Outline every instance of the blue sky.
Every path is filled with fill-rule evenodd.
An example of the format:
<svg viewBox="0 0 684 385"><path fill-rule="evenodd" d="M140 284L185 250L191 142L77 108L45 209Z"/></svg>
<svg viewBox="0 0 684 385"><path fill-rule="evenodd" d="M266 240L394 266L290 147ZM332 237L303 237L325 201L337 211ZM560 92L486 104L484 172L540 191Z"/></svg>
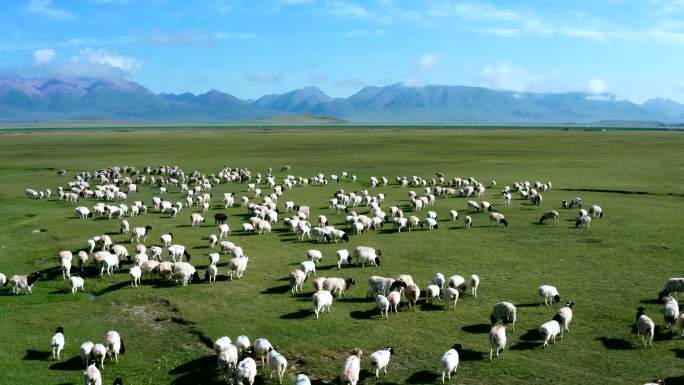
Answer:
<svg viewBox="0 0 684 385"><path fill-rule="evenodd" d="M368 85L384 85L400 82L412 85L436 84L481 86L521 91L563 91L610 92L637 103L658 95L684 102L684 0L520 1L279 0L211 0L197 1L139 0L5 0L0 2L0 72L28 76L56 74L79 76L120 76L140 83L155 92L203 92L215 88L247 99L313 85L334 97L345 97Z"/></svg>

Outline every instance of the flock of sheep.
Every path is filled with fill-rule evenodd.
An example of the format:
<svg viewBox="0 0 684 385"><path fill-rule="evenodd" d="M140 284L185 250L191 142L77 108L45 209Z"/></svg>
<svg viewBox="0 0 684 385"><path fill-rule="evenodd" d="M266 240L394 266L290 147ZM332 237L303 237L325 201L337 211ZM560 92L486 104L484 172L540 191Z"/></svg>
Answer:
<svg viewBox="0 0 684 385"><path fill-rule="evenodd" d="M93 172L79 172L66 187L58 187L59 200L76 204L84 200L96 200L93 207L79 206L75 208L75 217L81 219L100 217L119 220L119 231L136 246L133 255L124 244L115 244L108 235L96 235L83 243L88 246L76 252L80 270L92 261L101 275L111 275L126 260L130 265L129 272L132 287L140 285L143 276L176 281L184 286L201 280L186 246L175 243L171 231L159 236L161 243L150 246L144 245L153 229L150 225L130 228L129 220L154 213L175 219L183 210L199 210L190 214L191 227L197 227L206 223L205 214L213 204L211 190L224 183L247 183L247 193L238 199L236 193L225 193L221 201L227 210L238 204L252 213L249 221L242 224L240 230L245 233L266 234L279 222L300 239L315 242L343 242L351 236L391 225L397 232L439 228L437 212L429 209L437 199L456 197L467 198L463 227L472 228L474 213L485 212L493 225L511 225L502 212L493 210L491 202L474 199L483 198L487 187L472 177L446 179L442 172L430 179L418 177L397 177L396 182L399 187L421 189L421 196L414 191L407 192L412 215L404 216L404 207L396 205L383 209L386 197L381 193L373 194L368 190L349 192L339 189L329 201L329 208L333 213L346 215L343 228L332 226L325 215L318 215L316 225L310 223L311 211L309 206L287 201L279 209L278 202L287 191L297 186L322 185L345 180L354 183L357 177L344 172L340 176L319 174L309 178L290 175L278 180L269 169L265 175L252 175L251 170L226 167L210 175L194 171L188 174L178 167L162 166L154 168L113 167ZM462 276L436 273L423 291L408 273L392 278L373 275L368 278L367 298L374 301L381 318L388 318L405 300L411 310L423 295L428 302L444 301L447 309L456 307L458 299L468 293L476 300L481 277L473 273L467 280ZM247 336L238 336L234 344L229 337L221 337L214 344L219 370L227 380L240 384L253 384L257 371L257 360L282 382L288 361L264 338L257 339L252 346ZM219 251L209 253L204 279L212 284L216 279L221 254L230 253L228 272L231 278L243 278L249 259L241 247L228 240L231 230L226 223L227 214L217 213L213 219L218 233L208 235L210 249ZM86 371L85 384L101 384L105 356L110 355L118 364L118 355L125 352L123 340L115 330L106 334L104 344L82 343L80 352ZM515 330L518 309L509 301L494 304L490 317L491 327L488 338L490 362L506 348L507 329ZM355 282L352 278L318 277L312 279L315 292L311 299L316 320L330 310L335 297L340 298ZM540 206L545 191L552 187L551 182L528 182L523 180L500 190L503 207L510 206L513 194ZM538 328L545 347L569 330L573 315L573 301L569 301ZM663 313L668 328L678 325L684 334L684 313L680 317L676 293L684 290L684 278L673 278L667 282L659 298L665 301ZM352 251L341 249L336 252L338 269L355 263L362 267L380 265L382 254L378 248L359 246ZM323 258L321 250L308 249L306 260L288 274L292 294L301 293L305 282ZM596 204L582 210L582 198L576 197L569 201L563 201L561 207L565 209L578 208L575 227L589 227L591 221L603 217L603 209ZM340 383L354 385L358 382L363 351L357 348L345 359L340 372ZM65 249L57 253L64 280L69 280L72 293L84 290L84 277L72 273L73 252ZM12 293L30 292L41 274L15 275L8 279L0 272L0 285L10 284ZM460 345L456 345L444 353L439 362L443 383L458 369ZM645 346L652 343L655 323L640 308L637 314L637 328ZM386 372L394 348L388 347L370 354L371 365L377 378L380 371ZM145 185L159 189L150 206L139 200L128 205L123 202ZM560 294L554 286L544 284L537 289L541 306L560 302ZM61 326L52 339L53 358L59 359L65 343ZM53 191L26 189L27 198L50 199ZM559 222L559 211L552 210L542 213L539 223ZM388 186L389 179L370 177L371 188ZM184 196L182 201L172 202L166 198L172 190ZM299 385L310 384L308 377L301 373L293 382ZM462 214L456 210L449 210L449 221L458 221ZM494 189L497 182L491 181L487 186ZM425 208L425 218L417 216ZM358 214L363 208L368 214Z"/></svg>

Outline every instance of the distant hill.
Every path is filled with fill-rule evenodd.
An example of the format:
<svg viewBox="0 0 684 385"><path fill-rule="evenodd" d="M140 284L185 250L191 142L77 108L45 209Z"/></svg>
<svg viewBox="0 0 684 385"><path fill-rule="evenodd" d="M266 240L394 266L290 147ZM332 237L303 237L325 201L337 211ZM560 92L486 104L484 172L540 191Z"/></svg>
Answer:
<svg viewBox="0 0 684 385"><path fill-rule="evenodd" d="M215 89L199 95L190 93L172 94L156 94L139 84L122 79L70 78L14 78L0 78L0 122L76 121L80 120L91 121L189 122L277 122L329 122L334 125L342 121L371 123L376 122L389 123L408 122L432 123L533 124L581 124L595 122L651 122L655 125L684 123L684 105L664 98L651 99L640 105L619 98L611 94L592 94L580 92L550 93L539 93L504 91L480 87L429 85L422 87L412 87L399 83L381 87L366 87L347 98L332 98L316 87L308 87L281 94L264 96L253 101L243 100Z"/></svg>

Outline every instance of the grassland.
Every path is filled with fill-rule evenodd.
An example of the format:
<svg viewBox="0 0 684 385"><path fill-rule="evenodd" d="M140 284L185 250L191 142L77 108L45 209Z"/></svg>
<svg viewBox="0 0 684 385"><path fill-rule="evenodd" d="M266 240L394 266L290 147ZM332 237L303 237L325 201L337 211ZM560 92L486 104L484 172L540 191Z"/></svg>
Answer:
<svg viewBox="0 0 684 385"><path fill-rule="evenodd" d="M387 377L363 379L362 383L421 384L437 383L437 364L441 354L456 342L466 348L453 384L641 384L655 377L668 378L666 384L684 383L684 341L665 332L656 294L669 276L681 276L684 177L684 135L677 132L609 132L477 130L329 130L245 130L54 134L50 135L0 135L0 272L10 275L40 270L47 274L30 296L0 292L0 384L79 384L83 375L77 347L85 340L100 341L107 330L116 329L126 338L127 351L118 365L107 365L103 373L106 385L119 375L130 384L221 384L207 343L221 336L267 337L289 360L287 383L300 371L325 384L333 382L348 351L358 345L368 353L392 344L396 349ZM313 215L324 214L340 227L344 219L327 208L328 199L338 187L350 191L368 187L369 176L418 175L429 178L438 170L449 176L473 176L482 181L497 180L499 187L520 180L551 180L554 188L545 194L541 208L516 199L503 211L511 224L508 228L490 226L484 214L475 214L472 230L446 220L449 208L465 211L465 198L439 199L434 208L439 213L440 229L397 234L388 228L354 237L344 245L303 243L277 225L273 234L259 236L234 233L229 237L251 257L244 280L193 284L187 288L149 280L136 290L128 285L127 265L110 278L86 277L86 293L73 296L57 271L57 251L82 249L90 236L110 232L115 242L130 246L118 232L118 220L73 220L73 206L56 200L30 200L23 197L24 188L45 189L67 184L74 172L118 165L155 166L165 164L211 173L228 164L259 171L291 164L293 175L355 173L359 182L295 188L281 198L311 205ZM477 273L482 279L478 302L465 297L454 312L424 305L380 321L372 302L364 299L368 275L392 276L409 272L423 288L437 270L447 275ZM303 259L308 248L319 248L326 255L318 276L352 277L359 283L318 322L311 311L309 283L303 295L291 296L286 274ZM156 243L161 232L173 231L177 242L189 246L194 262L203 273L208 251L206 237L217 230L210 223L198 229L189 227L189 208L174 220L153 213L130 220L132 226L154 226L148 245ZM538 307L535 288L547 282L558 287L563 298L576 300L575 318L567 337L543 351L534 330L554 315L556 307ZM518 322L501 359L487 362L488 315L493 304L503 299L519 305ZM591 229L574 229L575 210L561 210L560 225L536 225L541 213L576 195L604 207L605 217L592 223ZM383 250L383 265L375 269L354 267L337 271L333 251L359 245L372 245ZM652 350L641 348L632 328L636 306L643 306L660 327ZM226 184L214 189L212 213L226 212L233 230L249 216L242 206L226 210L219 203L224 191L246 194L246 185ZM58 324L65 328L67 345L61 363L49 360L49 340ZM395 204L408 207L407 190L394 185L372 191L386 193L385 207ZM150 201L156 190L146 185L135 198ZM496 189L483 198L502 208ZM171 201L182 200L179 192L171 190ZM66 177L56 175L58 169L70 170Z"/></svg>

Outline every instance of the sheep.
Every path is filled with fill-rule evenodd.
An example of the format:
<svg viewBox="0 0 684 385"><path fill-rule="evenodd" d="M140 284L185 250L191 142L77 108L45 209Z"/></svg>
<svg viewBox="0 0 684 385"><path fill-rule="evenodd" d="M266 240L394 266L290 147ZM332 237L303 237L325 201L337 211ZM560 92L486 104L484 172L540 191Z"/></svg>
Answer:
<svg viewBox="0 0 684 385"><path fill-rule="evenodd" d="M295 378L294 385L311 385L310 379L306 375L302 374L300 374Z"/></svg>
<svg viewBox="0 0 684 385"><path fill-rule="evenodd" d="M100 276L103 276L104 272L106 271L108 275L111 275L112 273L113 268L119 268L119 264L120 262L118 256L114 255L110 253L106 253L103 258L100 272Z"/></svg>
<svg viewBox="0 0 684 385"><path fill-rule="evenodd" d="M138 287L142 275L142 271L140 267L136 265L133 265L129 270L129 276L130 274L132 280L131 282L131 286L134 287Z"/></svg>
<svg viewBox="0 0 684 385"><path fill-rule="evenodd" d="M429 230L432 230L439 227L437 222L435 219L431 218L427 218L424 223L426 224Z"/></svg>
<svg viewBox="0 0 684 385"><path fill-rule="evenodd" d="M447 280L448 284L448 287L459 290L459 291L464 292L466 288L466 282L465 278L459 275L453 275Z"/></svg>
<svg viewBox="0 0 684 385"><path fill-rule="evenodd" d="M588 216L589 215L587 210L584 209L580 209L578 212L578 217Z"/></svg>
<svg viewBox="0 0 684 385"><path fill-rule="evenodd" d="M227 219L227 215L222 213L216 213L214 216L215 224L224 224Z"/></svg>
<svg viewBox="0 0 684 385"><path fill-rule="evenodd" d="M200 279L199 275L195 267L190 264L186 262L174 262L172 266L173 274L179 277L183 286L187 287L188 283L192 281L192 280L199 281Z"/></svg>
<svg viewBox="0 0 684 385"><path fill-rule="evenodd" d="M677 320L679 316L679 306L677 300L672 297L664 297L665 303L662 311L667 328L672 328Z"/></svg>
<svg viewBox="0 0 684 385"><path fill-rule="evenodd" d="M432 284L427 286L426 291L426 303L430 303L430 302L434 304L435 300L435 299L439 299L441 302L440 293L441 295L441 290L439 286L434 284Z"/></svg>
<svg viewBox="0 0 684 385"><path fill-rule="evenodd" d="M64 331L61 326L55 330L55 334L52 336L51 340L52 356L53 360L60 360L60 355L65 346Z"/></svg>
<svg viewBox="0 0 684 385"><path fill-rule="evenodd" d="M34 283L39 279L39 273L36 272L30 275L16 275L12 276L9 280L10 285L12 286L11 291L14 294L19 294L20 290L25 290L31 295Z"/></svg>
<svg viewBox="0 0 684 385"><path fill-rule="evenodd" d="M310 261L304 261L300 263L300 268L308 277L309 273L312 273L313 271L313 275L316 276L316 267L314 262Z"/></svg>
<svg viewBox="0 0 684 385"><path fill-rule="evenodd" d="M205 222L205 218L201 215L197 213L193 213L192 215L191 213L191 226L194 227L198 227L203 223Z"/></svg>
<svg viewBox="0 0 684 385"><path fill-rule="evenodd" d="M560 223L559 222L559 215L558 211L554 210L550 210L543 213L541 217L539 222L540 224L544 224L547 220L553 219L556 224Z"/></svg>
<svg viewBox="0 0 684 385"><path fill-rule="evenodd" d="M264 366L268 351L272 348L272 344L268 340L264 338L258 338L254 343L254 349L256 356L260 358L262 366Z"/></svg>
<svg viewBox="0 0 684 385"><path fill-rule="evenodd" d="M505 349L506 343L506 330L504 324L496 324L490 329L489 336L489 346L490 350L489 357L490 364L493 360L493 352L496 347L496 357L499 357L499 354Z"/></svg>
<svg viewBox="0 0 684 385"><path fill-rule="evenodd" d="M331 292L327 290L320 290L313 294L312 299L314 308L314 312L316 316L316 319L319 319L319 314L326 310L329 312L333 301L333 297Z"/></svg>
<svg viewBox="0 0 684 385"><path fill-rule="evenodd" d="M677 299L677 292L684 292L684 278L670 278L666 283L663 288L658 295L658 300L661 301L667 296L672 295Z"/></svg>
<svg viewBox="0 0 684 385"><path fill-rule="evenodd" d="M163 250L160 246L154 245L150 248L152 254L150 259L157 260L155 261L160 261L162 256Z"/></svg>
<svg viewBox="0 0 684 385"><path fill-rule="evenodd" d="M568 207L570 208L577 207L581 208L582 206L582 198L580 197L574 197L571 201Z"/></svg>
<svg viewBox="0 0 684 385"><path fill-rule="evenodd" d="M61 268L63 275L63 279L65 280L70 277L70 271L71 269L73 256L71 251L60 251L59 253L59 257Z"/></svg>
<svg viewBox="0 0 684 385"><path fill-rule="evenodd" d="M135 243L133 242L140 243L140 239L142 238L144 243L145 242L148 234L152 229L152 227L148 225L144 226L146 227L136 227L132 229L132 232L131 243Z"/></svg>
<svg viewBox="0 0 684 385"><path fill-rule="evenodd" d="M553 286L549 285L543 285L538 288L538 293L540 305L544 300L544 305L548 306L549 302L554 303L558 303L560 300L560 296L557 289Z"/></svg>
<svg viewBox="0 0 684 385"><path fill-rule="evenodd" d="M472 218L471 216L467 216L464 218L464 222L465 228L471 228L472 226Z"/></svg>
<svg viewBox="0 0 684 385"><path fill-rule="evenodd" d="M160 237L161 242L164 247L170 247L173 241L173 234L171 233L165 233L167 234L162 234Z"/></svg>
<svg viewBox="0 0 684 385"><path fill-rule="evenodd" d="M219 235L219 239L227 238L229 234L230 230L229 226L226 224L224 223L219 225L219 230L220 234Z"/></svg>
<svg viewBox="0 0 684 385"><path fill-rule="evenodd" d="M320 262L323 258L321 251L312 249L309 249L307 252L307 257L312 261L315 263Z"/></svg>
<svg viewBox="0 0 684 385"><path fill-rule="evenodd" d="M289 281L291 289L292 294L296 294L302 291L303 285L306 278L306 274L300 269L294 269L289 274Z"/></svg>
<svg viewBox="0 0 684 385"><path fill-rule="evenodd" d="M444 298L446 299L447 303L447 309L451 309L453 303L453 309L455 310L459 296L459 291L456 289L451 287L447 287L444 292Z"/></svg>
<svg viewBox="0 0 684 385"><path fill-rule="evenodd" d="M248 357L238 363L235 373L235 380L238 385L243 385L245 382L250 385L253 385L257 373L256 362L252 358Z"/></svg>
<svg viewBox="0 0 684 385"><path fill-rule="evenodd" d="M120 225L120 232L121 234L126 235L129 233L130 227L128 220L122 219Z"/></svg>
<svg viewBox="0 0 684 385"><path fill-rule="evenodd" d="M573 301L568 301L565 306L559 309L557 313L553 318L555 320L559 323L561 327L560 334L562 339L564 332L569 332L569 326L572 320L573 313L571 308L575 305Z"/></svg>
<svg viewBox="0 0 684 385"><path fill-rule="evenodd" d="M210 234L208 238L209 242L209 247L213 250L218 242L218 237L214 234Z"/></svg>
<svg viewBox="0 0 684 385"><path fill-rule="evenodd" d="M359 379L360 366L360 362L363 354L361 349L355 348L351 355L347 357L344 363L343 362L342 370L340 374L340 385L356 385Z"/></svg>
<svg viewBox="0 0 684 385"><path fill-rule="evenodd" d="M362 264L362 268L365 267L365 264L368 263L374 266L380 266L380 261L381 251L373 248L364 246L357 246L354 251L354 255L358 263Z"/></svg>
<svg viewBox="0 0 684 385"><path fill-rule="evenodd" d="M388 295L392 286L395 281L393 278L388 278L377 276L372 276L368 278L368 286L367 297L371 298L378 294Z"/></svg>
<svg viewBox="0 0 684 385"><path fill-rule="evenodd" d="M393 309L396 314L398 312L398 308L400 304L401 300L401 293L396 291L392 291L388 294L387 298L389 302L390 306L390 310L392 310Z"/></svg>
<svg viewBox="0 0 684 385"><path fill-rule="evenodd" d="M336 252L337 259L338 269L341 269L341 265L347 265L351 263L351 258L347 249L341 249Z"/></svg>
<svg viewBox="0 0 684 385"><path fill-rule="evenodd" d="M71 276L70 279L71 291L74 295L77 291L79 289L84 292L84 279L80 277L76 276Z"/></svg>
<svg viewBox="0 0 684 385"><path fill-rule="evenodd" d="M468 200L467 203L467 208L471 210L472 211L481 211L482 209L479 203L475 201L471 200Z"/></svg>
<svg viewBox="0 0 684 385"><path fill-rule="evenodd" d="M450 380L451 374L456 372L459 364L459 352L463 350L461 344L455 344L451 349L444 353L440 360L440 369L442 376L442 384L446 383L445 382L445 377Z"/></svg>
<svg viewBox="0 0 684 385"><path fill-rule="evenodd" d="M220 372L222 372L226 381L234 375L235 370L238 363L238 353L237 348L233 345L229 343L221 348L217 355L217 365Z"/></svg>
<svg viewBox="0 0 684 385"><path fill-rule="evenodd" d="M343 297L346 290L348 290L351 286L355 284L354 279L350 278L345 279L339 278L326 278L322 284L322 288L329 291L333 294L337 294L338 298Z"/></svg>
<svg viewBox="0 0 684 385"><path fill-rule="evenodd" d="M125 256L130 262L130 255L128 251L124 246L120 245L113 245L111 249L112 254L116 255L119 259L123 259Z"/></svg>
<svg viewBox="0 0 684 385"><path fill-rule="evenodd" d="M220 249L224 254L228 252L232 252L235 248L236 247L234 243L229 241L222 241L219 243L219 247Z"/></svg>
<svg viewBox="0 0 684 385"><path fill-rule="evenodd" d="M97 343L99 344L95 344L92 350L92 358L99 364L100 368L104 368L104 364L107 352L107 348L103 344Z"/></svg>
<svg viewBox="0 0 684 385"><path fill-rule="evenodd" d="M75 216L78 220L79 219L93 218L93 214L88 208L80 206L82 207L76 207L75 212Z"/></svg>
<svg viewBox="0 0 684 385"><path fill-rule="evenodd" d="M383 370L384 374L387 375L387 367L389 363L391 355L395 353L393 347L388 347L388 348L381 350L372 353L370 357L371 365L375 372L376 379L379 379L379 374L380 370Z"/></svg>
<svg viewBox="0 0 684 385"><path fill-rule="evenodd" d="M381 294L377 294L375 298L376 307L379 309L381 314L381 318L383 318L383 311L384 313L384 317L388 319L388 314L390 305L389 300L385 296Z"/></svg>
<svg viewBox="0 0 684 385"><path fill-rule="evenodd" d="M211 253L208 255L208 259L209 265L217 265L220 259L220 254L218 253Z"/></svg>
<svg viewBox="0 0 684 385"><path fill-rule="evenodd" d="M283 356L271 347L268 352L268 358L267 365L271 370L271 374L270 379L272 379L274 371L276 374L277 372L279 384L282 385L283 377L287 368L287 361L284 356Z"/></svg>
<svg viewBox="0 0 684 385"><path fill-rule="evenodd" d="M588 228L590 227L590 223L592 219L590 216L586 215L579 217L576 222L575 225L576 228L584 226L584 227Z"/></svg>
<svg viewBox="0 0 684 385"><path fill-rule="evenodd" d="M592 216L595 219L604 217L603 216L603 212L601 207L597 205L592 205L589 210L588 214Z"/></svg>
<svg viewBox="0 0 684 385"><path fill-rule="evenodd" d="M500 321L505 325L511 324L512 328L512 331L515 331L515 324L517 317L517 310L515 306L509 302L499 302L494 305L490 317L491 324L493 325Z"/></svg>
<svg viewBox="0 0 684 385"><path fill-rule="evenodd" d="M236 337L234 345L236 346L238 353L241 353L242 351L246 351L251 345L250 341L248 337L244 335L239 335L241 336Z"/></svg>
<svg viewBox="0 0 684 385"><path fill-rule="evenodd" d="M116 363L118 364L118 354L125 354L125 347L124 342L118 332L114 331L108 331L105 336L106 345L107 353L110 357L110 362L113 354Z"/></svg>
<svg viewBox="0 0 684 385"><path fill-rule="evenodd" d="M82 268L83 266L87 264L88 260L89 257L87 252L83 250L82 250L78 252L79 264L79 268L83 269Z"/></svg>
<svg viewBox="0 0 684 385"><path fill-rule="evenodd" d="M456 221L459 217L459 213L455 209L454 211L453 209L449 211L450 216L450 220L452 221Z"/></svg>
<svg viewBox="0 0 684 385"><path fill-rule="evenodd" d="M182 257L185 256L186 260L190 262L191 256L187 251L185 247L186 246L176 244L168 247L167 249L174 263L178 257L178 261L182 261Z"/></svg>
<svg viewBox="0 0 684 385"><path fill-rule="evenodd" d="M160 264L160 262L155 260L148 260L143 262L142 262L140 266L144 275L145 274L155 273L158 268Z"/></svg>
<svg viewBox="0 0 684 385"><path fill-rule="evenodd" d="M496 224L503 224L506 228L508 225L508 223L503 214L502 214L498 212L490 212L489 216L490 222L494 222Z"/></svg>
<svg viewBox="0 0 684 385"><path fill-rule="evenodd" d="M228 265L230 281L233 279L233 274L235 274L238 279L242 279L243 275L246 270L249 259L250 258L246 256L237 257L233 258L229 261L229 267Z"/></svg>
<svg viewBox="0 0 684 385"><path fill-rule="evenodd" d="M539 332L542 336L543 340L543 347L548 346L550 340L555 345L555 339L561 333L560 325L555 319L550 321L546 322L539 327Z"/></svg>
<svg viewBox="0 0 684 385"><path fill-rule="evenodd" d="M413 308L415 310L416 305L418 300L420 297L420 288L416 285L412 283L413 284L408 284L406 290L406 296L408 300L409 309Z"/></svg>
<svg viewBox="0 0 684 385"><path fill-rule="evenodd" d="M226 349L232 344L232 340L227 336L222 336L215 341L213 345L213 349L216 354L218 354L222 351Z"/></svg>
<svg viewBox="0 0 684 385"><path fill-rule="evenodd" d="M470 278L471 291L471 295L476 299L477 299L477 291L479 286L480 280L479 276L475 274L472 274Z"/></svg>
<svg viewBox="0 0 684 385"><path fill-rule="evenodd" d="M85 341L80 347L79 351L81 359L83 363L84 367L88 368L88 364L91 359L92 355L92 351L94 346L93 342L89 341Z"/></svg>
<svg viewBox="0 0 684 385"><path fill-rule="evenodd" d="M96 367L94 362L87 367L84 373L84 380L85 385L102 385L102 379L100 371Z"/></svg>

